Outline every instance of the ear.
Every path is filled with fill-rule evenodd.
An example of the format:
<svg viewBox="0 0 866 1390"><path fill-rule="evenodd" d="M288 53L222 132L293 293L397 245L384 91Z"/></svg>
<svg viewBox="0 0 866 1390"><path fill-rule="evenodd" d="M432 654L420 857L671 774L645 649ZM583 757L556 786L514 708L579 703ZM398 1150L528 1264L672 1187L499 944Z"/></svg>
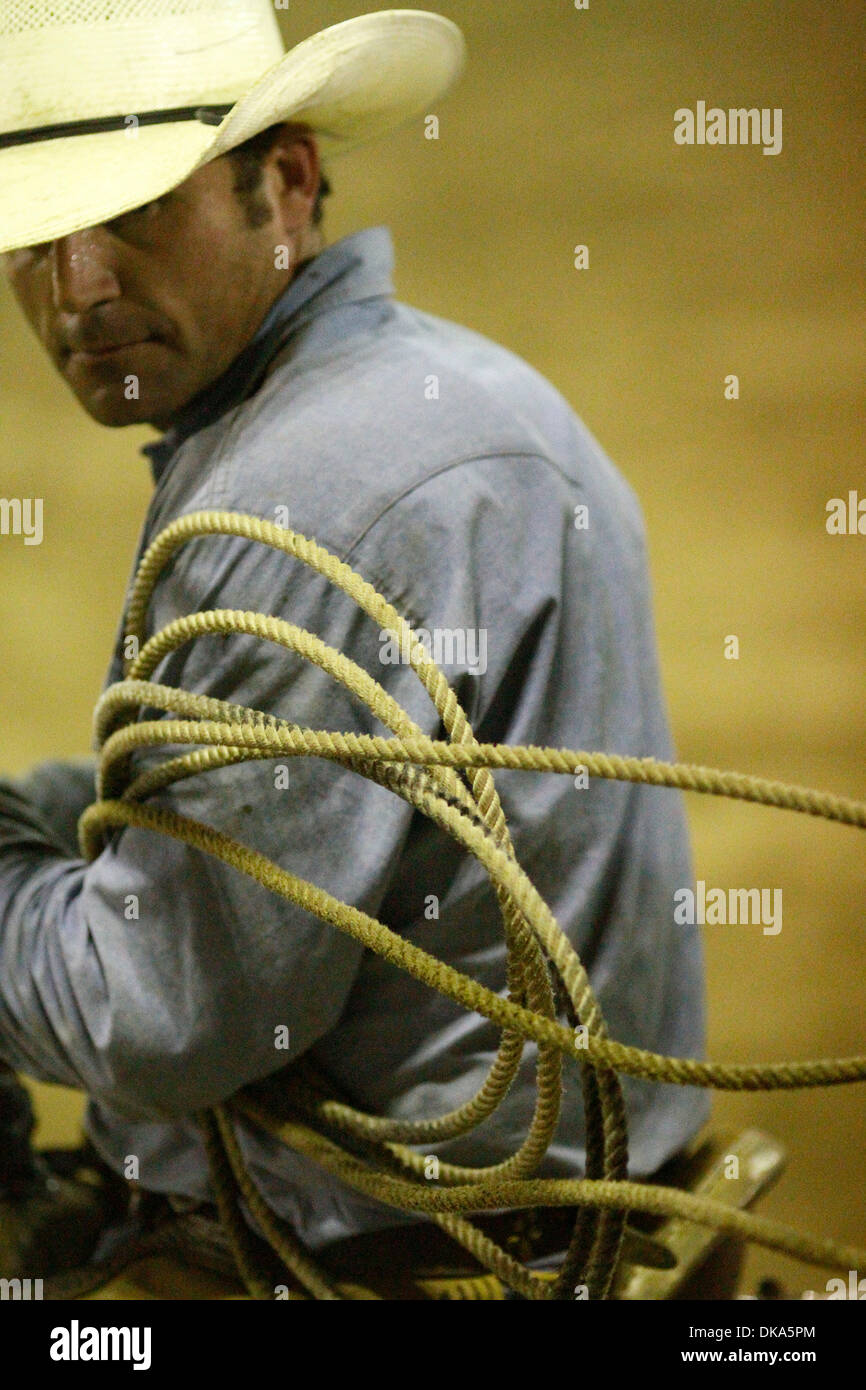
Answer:
<svg viewBox="0 0 866 1390"><path fill-rule="evenodd" d="M264 161L264 176L275 212L286 234L301 232L310 225L321 180L321 167L318 144L308 127L286 123Z"/></svg>

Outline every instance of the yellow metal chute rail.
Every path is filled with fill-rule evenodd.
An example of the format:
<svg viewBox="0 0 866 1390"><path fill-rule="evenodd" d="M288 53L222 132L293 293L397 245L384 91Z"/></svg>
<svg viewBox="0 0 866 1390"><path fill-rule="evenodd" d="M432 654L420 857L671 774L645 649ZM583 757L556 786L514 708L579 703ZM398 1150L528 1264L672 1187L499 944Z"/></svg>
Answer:
<svg viewBox="0 0 866 1390"><path fill-rule="evenodd" d="M866 1056L765 1065L725 1064L664 1057L610 1040L583 964L516 859L491 769L505 768L588 775L741 799L866 828L866 803L714 769L573 750L479 744L447 680L397 611L351 568L305 537L260 519L233 513L201 512L179 518L158 536L141 560L128 607L125 679L105 692L96 710L96 739L101 751L98 799L79 824L82 853L92 861L113 829L134 827L168 835L218 859L342 931L432 988L501 1026L501 1044L487 1077L473 1099L449 1114L414 1123L366 1114L336 1100L300 1066L287 1083L293 1118L280 1120L243 1092L198 1117L204 1133L213 1188L244 1284L253 1298L274 1298L273 1284L258 1266L240 1204L243 1200L301 1296L328 1300L346 1296L262 1199L246 1169L233 1128L237 1115L264 1128L355 1190L435 1223L508 1287L529 1299L570 1299L578 1283L595 1299L609 1296L620 1256L627 1212L673 1215L829 1267L866 1268L866 1251L800 1233L780 1223L684 1191L627 1181L627 1126L619 1075L727 1090L765 1090L834 1085L866 1080ZM453 837L485 867L499 901L508 953L506 999L404 940L386 926L212 828L142 802L170 783L245 760L294 756L325 757L394 791ZM145 618L163 567L186 542L203 536L233 536L269 546L310 566L346 592L375 623L396 637L439 714L449 740L430 740L369 673L307 631L265 614L220 610L181 617L147 640ZM321 667L365 703L393 737L306 730L262 712L150 681L163 656L201 635L243 633L281 645ZM499 1164L477 1168L440 1163L438 1183L425 1182L423 1157L414 1148L465 1134L496 1110L514 1080L527 1039L538 1043L536 1105L528 1133L517 1151ZM545 1206L575 1207L575 1227L564 1266L554 1279L534 1273L486 1235L465 1213ZM586 1177L571 1180L535 1177L558 1125L564 1057L578 1064L586 1116ZM137 748L191 745L193 750L132 777L131 758ZM558 1021L551 970L567 1002L566 1023ZM165 717L136 723L143 709L161 710Z"/></svg>

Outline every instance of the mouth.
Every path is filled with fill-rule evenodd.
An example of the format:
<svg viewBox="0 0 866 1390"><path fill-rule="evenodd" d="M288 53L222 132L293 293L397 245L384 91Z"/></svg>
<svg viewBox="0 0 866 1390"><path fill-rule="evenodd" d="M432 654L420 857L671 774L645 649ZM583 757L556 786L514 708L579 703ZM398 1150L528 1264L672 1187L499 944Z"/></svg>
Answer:
<svg viewBox="0 0 866 1390"><path fill-rule="evenodd" d="M161 341L151 335L142 339L124 343L109 345L96 349L82 349L66 348L63 353L64 365L73 364L85 367L93 367L103 364L110 364L120 359L124 355L149 345L156 345Z"/></svg>

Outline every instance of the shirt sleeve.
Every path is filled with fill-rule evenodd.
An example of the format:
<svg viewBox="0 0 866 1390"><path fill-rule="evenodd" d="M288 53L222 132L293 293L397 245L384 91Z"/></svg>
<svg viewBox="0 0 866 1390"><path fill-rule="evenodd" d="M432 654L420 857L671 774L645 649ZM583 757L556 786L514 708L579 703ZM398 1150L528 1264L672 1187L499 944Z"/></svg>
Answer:
<svg viewBox="0 0 866 1390"><path fill-rule="evenodd" d="M74 857L78 855L77 825L81 815L95 797L96 773L96 760L91 757L72 760L43 762L33 768L16 783L18 790L27 798L35 812L41 816L51 838L61 850Z"/></svg>
<svg viewBox="0 0 866 1390"><path fill-rule="evenodd" d="M91 865L62 851L35 798L5 782L0 797L0 1058L31 1076L80 1088L118 1114L140 1120L173 1118L221 1101L242 1086L276 1071L327 1033L338 1020L358 971L364 949L351 937L274 894L224 863L167 837L135 827L121 830ZM278 758L225 768L176 783L151 799L152 803L215 827L349 903L375 916L391 882L412 816L412 806L383 788L322 758ZM440 733L439 717L411 667L383 662L379 628L348 596L301 562L254 543L225 536L194 540L178 554L156 588L150 632L187 612L217 607L269 612L307 628L369 670L431 736ZM280 646L249 637L207 635L164 658L152 679L251 706L314 729L384 733L377 719L331 676ZM452 611L467 577L422 536L414 553L414 584L425 605L416 622ZM376 524L348 558L353 567L394 600L378 566L383 527ZM169 753L136 755L136 771Z"/></svg>

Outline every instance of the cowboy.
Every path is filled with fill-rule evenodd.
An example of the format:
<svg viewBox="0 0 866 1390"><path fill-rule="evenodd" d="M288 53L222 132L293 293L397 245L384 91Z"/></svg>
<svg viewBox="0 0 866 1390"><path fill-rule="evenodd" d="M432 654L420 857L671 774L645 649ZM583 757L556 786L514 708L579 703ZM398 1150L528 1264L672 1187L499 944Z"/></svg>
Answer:
<svg viewBox="0 0 866 1390"><path fill-rule="evenodd" d="M452 634L445 671L480 740L605 749L666 759L671 752L657 669L642 522L633 494L564 399L525 363L487 339L394 300L391 234L381 226L326 244L322 205L338 155L429 111L459 76L464 39L450 20L419 10L369 14L321 32L284 55L270 0L180 0L143 7L138 0L57 0L43 8L10 0L0 15L4 70L18 75L0 89L0 245L12 291L63 380L92 418L111 428L149 422L161 436L146 448L155 486L138 554L177 516L209 509L252 514L314 539L372 583L416 629ZM94 795L93 768L52 763L0 788L0 1057L17 1072L84 1091L89 1152L127 1193L208 1215L213 1201L196 1113L307 1059L358 1107L411 1120L452 1111L477 1091L498 1048L498 1030L366 951L351 938L189 846L128 827L90 864L79 858L75 825ZM612 1037L659 1052L695 1056L704 1044L699 934L673 923L673 892L692 883L686 827L679 794L593 779L496 774L517 856L588 967ZM482 871L405 801L329 762L241 762L162 788L153 803L223 830L496 990L506 988L499 904ZM304 566L235 536L191 543L159 578L148 633L196 609L261 611L292 621L368 669L429 736L441 735L439 716L405 661L382 661L382 637L348 597ZM325 672L275 645L239 635L202 637L165 655L154 681L255 708L308 728L381 733L378 720ZM432 1230L416 1216L358 1194L276 1140L239 1120L237 1133L250 1174L267 1204L314 1253L371 1240L373 1252L410 1248ZM707 1116L704 1094L625 1079L632 1176L650 1176L682 1149ZM530 1120L535 1048L530 1046L502 1106L471 1135L429 1146L431 1157L479 1166L508 1157ZM585 1167L580 1089L570 1085L544 1173L579 1176ZM530 1254L556 1260L568 1240L562 1221L550 1221ZM41 1244L36 1277L75 1261L59 1240ZM10 1087L19 1165L30 1121ZM106 684L121 680L128 652L119 637ZM90 1252L105 1235L106 1212L88 1233ZM74 1205L70 1172L54 1195Z"/></svg>

